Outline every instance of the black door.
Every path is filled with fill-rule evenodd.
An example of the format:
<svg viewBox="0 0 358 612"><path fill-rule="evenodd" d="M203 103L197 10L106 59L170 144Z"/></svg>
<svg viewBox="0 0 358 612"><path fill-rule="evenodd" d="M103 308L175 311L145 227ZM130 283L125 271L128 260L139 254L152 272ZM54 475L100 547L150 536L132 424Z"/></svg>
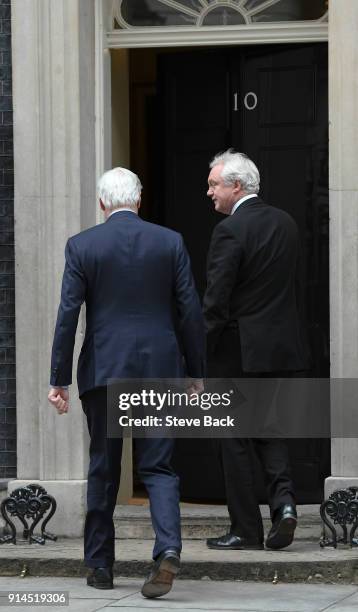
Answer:
<svg viewBox="0 0 358 612"><path fill-rule="evenodd" d="M158 97L159 111L157 151L161 151L157 187L159 201L158 220L182 233L191 257L195 279L201 296L205 289L206 256L212 229L222 216L213 212L211 203L206 195L209 160L218 152L230 147L247 153L257 164L262 178L260 194L266 202L285 209L294 217L300 230L305 258L306 310L315 367L312 376L329 376L328 213L328 157L327 44L312 44L218 49L160 55L158 67ZM208 440L179 440L174 463L181 477L183 496L210 499L224 498L220 467ZM300 440L289 442L295 483L300 503L312 503L321 500L324 480L330 469L330 440ZM263 498L263 485L258 471L258 488Z"/></svg>

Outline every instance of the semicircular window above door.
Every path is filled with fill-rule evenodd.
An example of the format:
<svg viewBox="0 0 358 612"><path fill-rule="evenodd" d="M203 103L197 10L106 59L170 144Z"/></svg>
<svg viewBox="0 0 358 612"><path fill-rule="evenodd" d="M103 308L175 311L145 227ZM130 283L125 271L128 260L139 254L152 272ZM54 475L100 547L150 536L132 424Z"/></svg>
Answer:
<svg viewBox="0 0 358 612"><path fill-rule="evenodd" d="M152 27L171 27L176 26L191 27L248 25L254 23L305 21L322 21L327 19L328 13L328 0L114 0L113 29L126 29Z"/></svg>

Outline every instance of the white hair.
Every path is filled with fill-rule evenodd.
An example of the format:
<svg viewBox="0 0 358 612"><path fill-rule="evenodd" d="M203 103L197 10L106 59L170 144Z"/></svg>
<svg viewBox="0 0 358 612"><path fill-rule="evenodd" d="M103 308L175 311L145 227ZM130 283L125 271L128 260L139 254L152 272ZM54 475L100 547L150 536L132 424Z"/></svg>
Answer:
<svg viewBox="0 0 358 612"><path fill-rule="evenodd" d="M124 168L117 167L103 174L98 181L97 188L98 197L103 203L106 209L111 210L126 207L136 209L140 199L142 186L138 176L129 170Z"/></svg>
<svg viewBox="0 0 358 612"><path fill-rule="evenodd" d="M221 175L225 184L229 185L239 181L241 184L243 190L248 194L255 194L259 192L260 184L260 174L255 164L249 158L246 154L237 152L236 153L232 148L222 153L216 155L210 164L210 169L223 163L223 169Z"/></svg>

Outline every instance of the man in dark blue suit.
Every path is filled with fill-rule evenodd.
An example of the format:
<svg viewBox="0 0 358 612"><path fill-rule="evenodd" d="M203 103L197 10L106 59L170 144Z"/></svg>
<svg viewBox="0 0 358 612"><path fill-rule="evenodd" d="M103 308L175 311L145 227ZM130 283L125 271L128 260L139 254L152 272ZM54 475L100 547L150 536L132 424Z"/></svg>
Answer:
<svg viewBox="0 0 358 612"><path fill-rule="evenodd" d="M97 588L113 588L114 536L113 514L119 489L122 439L107 437L107 383L108 379L191 377L191 390L197 390L204 373L204 331L200 306L192 277L189 258L180 235L170 230L141 220L138 215L140 203L141 185L137 176L128 170L116 167L102 176L98 184L99 201L107 222L75 235L67 241L65 253L66 263L63 277L61 298L53 343L49 400L61 415L68 411L69 396L67 387L71 384L74 341L81 305L86 303L86 332L78 364L78 387L90 434L90 461L88 477L87 511L84 536L85 562L93 570L86 580L88 584ZM181 544L178 478L171 468L173 439L137 439L136 446L138 473L148 492L153 526L156 536L153 554L154 564L153 569L142 590L144 597L157 597L168 592L180 565ZM180 351L173 323L173 303L179 319Z"/></svg>

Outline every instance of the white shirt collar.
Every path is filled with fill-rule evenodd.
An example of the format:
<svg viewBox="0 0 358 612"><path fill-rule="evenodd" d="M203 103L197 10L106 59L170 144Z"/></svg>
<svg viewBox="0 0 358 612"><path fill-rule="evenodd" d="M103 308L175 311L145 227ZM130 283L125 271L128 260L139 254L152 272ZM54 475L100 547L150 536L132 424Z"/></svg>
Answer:
<svg viewBox="0 0 358 612"><path fill-rule="evenodd" d="M107 218L107 219L114 214L123 211L132 212L134 214L138 214L133 209L122 207L124 208L120 208L116 209L109 214Z"/></svg>
<svg viewBox="0 0 358 612"><path fill-rule="evenodd" d="M250 194L245 196L244 196L237 202L234 205L231 212L231 214L232 216L235 212L243 202L251 198L256 198L258 197L257 194Z"/></svg>

